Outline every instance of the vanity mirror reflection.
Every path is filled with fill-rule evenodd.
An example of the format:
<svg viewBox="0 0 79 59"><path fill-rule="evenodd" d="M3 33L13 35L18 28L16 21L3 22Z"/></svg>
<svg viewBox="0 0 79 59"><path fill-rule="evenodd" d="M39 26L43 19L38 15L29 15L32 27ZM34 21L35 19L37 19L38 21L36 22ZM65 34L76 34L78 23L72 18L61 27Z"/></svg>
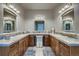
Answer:
<svg viewBox="0 0 79 59"><path fill-rule="evenodd" d="M71 32L74 31L74 24L73 26L74 18L74 9L71 9L69 10L62 15L63 25L63 30L67 32Z"/></svg>
<svg viewBox="0 0 79 59"><path fill-rule="evenodd" d="M4 8L3 12L4 11L3 15L4 15L3 25L4 31L4 33L9 33L15 31L15 27L16 23L15 25L16 19L16 15L11 11L5 8Z"/></svg>

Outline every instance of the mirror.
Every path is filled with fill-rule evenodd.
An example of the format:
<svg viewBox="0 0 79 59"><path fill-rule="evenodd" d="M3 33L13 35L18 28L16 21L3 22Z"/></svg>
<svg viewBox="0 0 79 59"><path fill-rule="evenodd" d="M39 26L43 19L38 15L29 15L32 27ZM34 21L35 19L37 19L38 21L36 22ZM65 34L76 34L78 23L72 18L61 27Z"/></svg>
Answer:
<svg viewBox="0 0 79 59"><path fill-rule="evenodd" d="M68 11L62 15L63 25L63 30L66 31L70 32L74 31L73 20L74 22L74 10L72 9Z"/></svg>
<svg viewBox="0 0 79 59"><path fill-rule="evenodd" d="M6 9L4 9L4 15L3 13L4 17L3 23L4 33L8 33L16 31L15 30L15 25L16 19L16 15L10 11Z"/></svg>

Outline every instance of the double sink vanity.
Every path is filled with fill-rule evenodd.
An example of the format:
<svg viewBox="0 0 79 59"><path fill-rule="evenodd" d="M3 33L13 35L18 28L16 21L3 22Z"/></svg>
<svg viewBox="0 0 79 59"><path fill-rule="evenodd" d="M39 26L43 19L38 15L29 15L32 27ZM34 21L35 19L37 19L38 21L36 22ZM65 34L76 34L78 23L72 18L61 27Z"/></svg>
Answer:
<svg viewBox="0 0 79 59"><path fill-rule="evenodd" d="M51 47L52 51L54 51L55 55L58 56L79 56L79 38L67 37L69 36L65 35L67 36L59 34L47 33L26 33L28 34L23 34L17 35L13 37L12 37L8 40L0 40L0 56L22 56L27 49L27 48L31 46L32 47L37 46L35 47L39 46L37 44L37 36L40 36L41 34L42 38L42 44L40 48L44 47L42 46L47 46Z"/></svg>

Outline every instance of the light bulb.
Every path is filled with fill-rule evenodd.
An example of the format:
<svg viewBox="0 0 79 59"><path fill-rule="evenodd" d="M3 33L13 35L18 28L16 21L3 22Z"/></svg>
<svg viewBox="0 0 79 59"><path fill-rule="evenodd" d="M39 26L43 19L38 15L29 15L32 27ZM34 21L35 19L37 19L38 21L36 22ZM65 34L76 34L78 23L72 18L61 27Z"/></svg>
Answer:
<svg viewBox="0 0 79 59"><path fill-rule="evenodd" d="M64 11L66 9L62 8L61 10Z"/></svg>
<svg viewBox="0 0 79 59"><path fill-rule="evenodd" d="M14 8L14 6L10 5L9 6L10 8Z"/></svg>
<svg viewBox="0 0 79 59"><path fill-rule="evenodd" d="M20 11L17 11L17 13L20 13Z"/></svg>
<svg viewBox="0 0 79 59"><path fill-rule="evenodd" d="M63 12L61 11L60 9L59 13Z"/></svg>
<svg viewBox="0 0 79 59"><path fill-rule="evenodd" d="M13 9L16 11L17 11L15 8Z"/></svg>
<svg viewBox="0 0 79 59"><path fill-rule="evenodd" d="M68 8L70 6L68 5L67 5L63 8Z"/></svg>

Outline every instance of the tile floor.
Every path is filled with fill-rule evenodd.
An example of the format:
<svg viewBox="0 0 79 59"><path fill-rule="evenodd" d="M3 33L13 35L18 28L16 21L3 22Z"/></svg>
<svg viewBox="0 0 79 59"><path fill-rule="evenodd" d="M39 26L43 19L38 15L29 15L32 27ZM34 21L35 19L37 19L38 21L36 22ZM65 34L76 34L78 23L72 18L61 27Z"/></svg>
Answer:
<svg viewBox="0 0 79 59"><path fill-rule="evenodd" d="M40 48L34 47L29 47L25 53L24 56L55 56L54 51L53 53L50 47L44 47Z"/></svg>

